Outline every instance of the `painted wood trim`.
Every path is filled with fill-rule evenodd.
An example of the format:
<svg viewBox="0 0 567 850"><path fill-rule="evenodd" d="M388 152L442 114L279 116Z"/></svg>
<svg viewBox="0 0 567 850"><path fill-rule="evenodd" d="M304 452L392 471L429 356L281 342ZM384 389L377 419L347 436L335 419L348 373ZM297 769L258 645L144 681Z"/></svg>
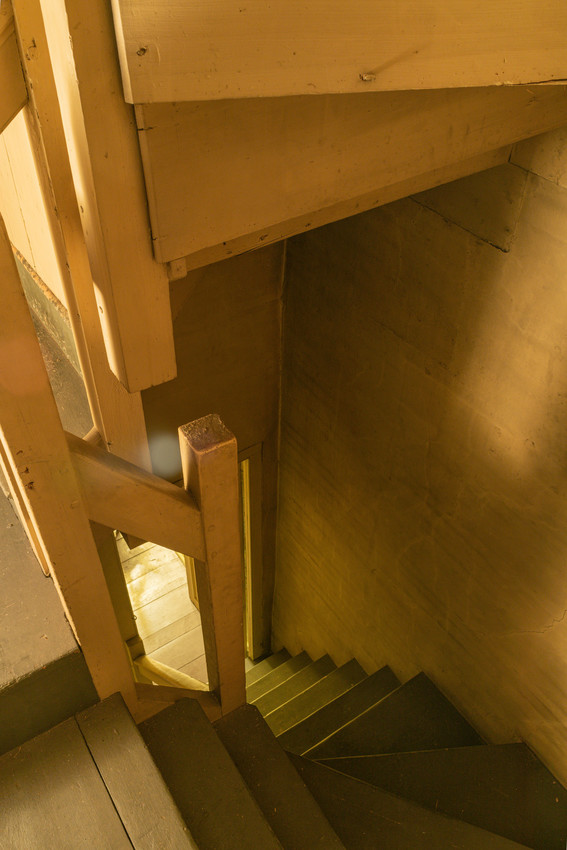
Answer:
<svg viewBox="0 0 567 850"><path fill-rule="evenodd" d="M191 494L173 484L87 443L74 435L66 433L66 442L90 520L144 538L167 548L202 559L206 555L200 513Z"/></svg>
<svg viewBox="0 0 567 850"><path fill-rule="evenodd" d="M31 141L35 152L46 209L50 215L49 228L57 256L72 328L94 423L109 450L145 468L151 467L140 394L128 393L111 371L108 362L94 293L92 277L68 153L58 94L39 0L14 0L16 25L26 77L31 95L31 109L26 111Z"/></svg>
<svg viewBox="0 0 567 850"><path fill-rule="evenodd" d="M209 261L232 250L265 244L279 231L297 232L301 221L304 229L380 203L396 184L405 183L411 192L423 176L458 167L460 163L567 123L567 99L565 86L544 86L383 93L189 103L156 104L137 107L156 256L164 262L187 256L187 268L195 267L190 255L200 252L200 261Z"/></svg>
<svg viewBox="0 0 567 850"><path fill-rule="evenodd" d="M26 104L28 99L27 89L21 64L15 29L11 3L6 0L0 5L0 134L15 116Z"/></svg>
<svg viewBox="0 0 567 850"><path fill-rule="evenodd" d="M221 711L219 701L214 693L201 691L194 691L179 687L159 685L136 683L136 691L139 701L134 717L137 723L141 723L145 719L159 712L168 705L170 705L179 700L188 698L197 700L211 722L221 717Z"/></svg>
<svg viewBox="0 0 567 850"><path fill-rule="evenodd" d="M236 440L215 413L180 427L179 434L185 488L193 494L202 514L205 545L205 561L195 561L201 619L210 689L218 694L223 715L246 702L245 686L243 614L243 574L239 506L237 452Z"/></svg>
<svg viewBox="0 0 567 850"><path fill-rule="evenodd" d="M241 487L242 514L244 529L245 609L246 649L248 657L255 659L265 654L264 637L265 632L263 588L264 582L263 553L262 549L263 489L262 444L257 444L238 453L240 471Z"/></svg>
<svg viewBox="0 0 567 850"><path fill-rule="evenodd" d="M133 677L95 545L35 332L20 282L11 246L2 221L0 228L0 282L3 306L11 321L2 323L0 330L0 428L3 446L25 501L27 511L40 531L44 550L49 556L52 577L84 655L99 696L103 698L120 690L127 703L133 705L136 699Z"/></svg>
<svg viewBox="0 0 567 850"><path fill-rule="evenodd" d="M142 103L375 91L528 84L567 78L567 10L562 0L461 0L457 4L435 0L354 0L346 5L343 0L285 0L241 2L230 0L158 3L153 0L112 0L125 96L129 102Z"/></svg>

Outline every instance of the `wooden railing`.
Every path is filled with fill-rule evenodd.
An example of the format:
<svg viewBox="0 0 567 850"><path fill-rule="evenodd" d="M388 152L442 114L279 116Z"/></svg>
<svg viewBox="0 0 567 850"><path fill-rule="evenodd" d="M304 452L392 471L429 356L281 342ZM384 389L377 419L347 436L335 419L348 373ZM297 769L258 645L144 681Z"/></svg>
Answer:
<svg viewBox="0 0 567 850"><path fill-rule="evenodd" d="M197 698L210 717L220 716L245 702L242 572L236 439L214 413L179 428L185 488L180 488L87 442L63 431L6 232L0 219L0 288L6 320L0 327L0 459L17 505L46 569L50 571L101 698L120 690L136 719L141 719L182 695ZM194 558L209 686L160 666L141 655L135 662L147 683L137 681L125 641L131 642L133 617L120 614L118 597L124 590L118 571L101 560L111 529L117 528Z"/></svg>

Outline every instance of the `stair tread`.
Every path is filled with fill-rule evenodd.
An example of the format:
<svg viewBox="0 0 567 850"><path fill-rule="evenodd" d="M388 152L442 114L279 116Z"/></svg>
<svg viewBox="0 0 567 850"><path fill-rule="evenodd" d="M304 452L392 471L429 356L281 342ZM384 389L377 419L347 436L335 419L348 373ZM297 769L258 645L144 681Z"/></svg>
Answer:
<svg viewBox="0 0 567 850"><path fill-rule="evenodd" d="M375 850L382 847L391 850L497 850L518 850L525 846L457 819L432 811L361 781L334 771L318 763L294 754L288 755L330 822L348 850Z"/></svg>
<svg viewBox="0 0 567 850"><path fill-rule="evenodd" d="M474 745L484 743L479 735L425 674L420 673L376 704L349 722L326 739L308 751L309 757L319 759L344 756L365 755Z"/></svg>
<svg viewBox="0 0 567 850"><path fill-rule="evenodd" d="M258 710L254 706L244 705L217 721L214 725L216 731L283 847L289 850L344 850L343 846L312 796L272 734Z"/></svg>
<svg viewBox="0 0 567 850"><path fill-rule="evenodd" d="M132 850L132 845L73 717L0 757L0 847L12 850L43 850L50 847L59 850L89 850L100 847L110 847L116 850Z"/></svg>
<svg viewBox="0 0 567 850"><path fill-rule="evenodd" d="M276 687L308 665L313 661L306 652L302 652L279 665L269 673L247 687L247 700L249 703Z"/></svg>
<svg viewBox="0 0 567 850"><path fill-rule="evenodd" d="M272 850L281 849L281 845L262 814L244 781L196 700L182 699L140 725L140 731L185 821L201 850Z"/></svg>
<svg viewBox="0 0 567 850"><path fill-rule="evenodd" d="M257 663L246 672L246 681L248 687L273 670L281 664L290 659L290 654L284 648L280 651L273 654Z"/></svg>
<svg viewBox="0 0 567 850"><path fill-rule="evenodd" d="M151 850L158 846L173 848L197 848L165 783L120 695L115 695L76 715L76 720L100 775L111 797L115 808L136 850Z"/></svg>
<svg viewBox="0 0 567 850"><path fill-rule="evenodd" d="M281 684L254 700L249 698L248 702L255 704L262 715L268 714L281 706L319 681L323 677L336 668L330 656L324 655L319 659L306 666Z"/></svg>
<svg viewBox="0 0 567 850"><path fill-rule="evenodd" d="M267 723L275 735L279 735L347 691L359 682L366 678L366 673L356 660L353 659L332 671L312 686L266 716Z"/></svg>
<svg viewBox="0 0 567 850"><path fill-rule="evenodd" d="M496 832L536 850L564 850L567 833L567 792L525 744L515 743L371 756L350 757L325 760L323 764L427 807L461 819L489 831Z"/></svg>
<svg viewBox="0 0 567 850"><path fill-rule="evenodd" d="M400 682L389 667L383 667L346 692L278 736L279 743L287 750L301 755L328 737L333 731L342 726L352 717L361 713L400 686Z"/></svg>

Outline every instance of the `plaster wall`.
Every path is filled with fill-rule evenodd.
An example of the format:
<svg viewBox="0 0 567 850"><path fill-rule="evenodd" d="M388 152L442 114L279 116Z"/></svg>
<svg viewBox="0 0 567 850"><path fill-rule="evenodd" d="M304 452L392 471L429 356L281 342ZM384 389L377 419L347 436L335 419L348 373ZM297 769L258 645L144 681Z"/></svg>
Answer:
<svg viewBox="0 0 567 850"><path fill-rule="evenodd" d="M510 165L340 222L288 241L284 296L284 351L277 571L273 627L274 648L305 649L314 657L328 651L338 664L355 655L369 672L388 663L403 680L424 669L491 742L525 739L564 783L567 779L567 187L567 134L561 131L519 146Z"/></svg>

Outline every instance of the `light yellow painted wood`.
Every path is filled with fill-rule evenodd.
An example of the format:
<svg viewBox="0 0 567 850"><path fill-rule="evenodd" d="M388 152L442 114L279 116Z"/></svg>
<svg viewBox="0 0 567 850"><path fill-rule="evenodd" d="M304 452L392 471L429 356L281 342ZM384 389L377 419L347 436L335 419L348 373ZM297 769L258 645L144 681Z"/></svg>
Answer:
<svg viewBox="0 0 567 850"><path fill-rule="evenodd" d="M263 615L263 595L264 569L262 553L262 446L257 444L239 453L240 488L244 546L243 550L245 578L245 630L247 655L254 660L264 654Z"/></svg>
<svg viewBox="0 0 567 850"><path fill-rule="evenodd" d="M195 103L155 104L137 107L156 257L166 262L254 234L256 247L274 236L274 226L287 230L283 223L295 218L309 230L315 211L336 208L317 217L320 223L384 202L380 195L387 188L457 164L567 122L567 97L564 86L543 86L318 96Z"/></svg>
<svg viewBox="0 0 567 850"><path fill-rule="evenodd" d="M434 0L315 0L284 0L240 2L232 0L157 3L153 0L112 0L126 99L135 103L186 101L307 94L505 85L567 79L567 10L562 0L458 0L454 2Z"/></svg>
<svg viewBox="0 0 567 850"><path fill-rule="evenodd" d="M180 699L189 698L197 699L211 723L222 715L217 697L213 693L171 686L136 683L136 690L139 701L137 707L133 713L134 720L139 723L162 710L168 705Z"/></svg>
<svg viewBox="0 0 567 850"><path fill-rule="evenodd" d="M202 558L205 553L200 513L191 494L168 482L67 433L66 437L72 460L89 516L93 520L109 527L124 530L138 536L143 536L160 545Z"/></svg>
<svg viewBox="0 0 567 850"><path fill-rule="evenodd" d="M363 195L286 220L234 239L195 252L183 259L187 268L193 270L230 257L266 246L326 224L408 196L413 194L507 162L513 146L506 146L457 163L402 181Z"/></svg>
<svg viewBox="0 0 567 850"><path fill-rule="evenodd" d="M243 577L238 498L238 477L236 440L216 415L210 415L183 426L179 430L185 487L193 493L202 514L205 543L205 561L195 561L203 635L207 662L208 679L211 690L218 694L223 715L245 703L245 687L242 583Z"/></svg>
<svg viewBox="0 0 567 850"><path fill-rule="evenodd" d="M0 141L0 207L11 241L42 281L64 305L68 308L60 264L53 238L50 220L52 213L47 207L48 200L42 188L42 177L30 136L28 108L20 112L2 134Z"/></svg>
<svg viewBox="0 0 567 850"><path fill-rule="evenodd" d="M15 17L20 30L25 16L30 26L43 18L45 45L39 44L30 53L32 63L42 46L48 47L53 66L56 91L55 106L60 112L93 275L96 285L97 313L101 322L110 366L131 393L175 376L175 366L166 270L153 260L147 219L141 166L132 110L124 102L120 93L119 72L114 54L110 12L103 0L86 5L62 0L35 0L29 5L17 0Z"/></svg>
<svg viewBox="0 0 567 850"><path fill-rule="evenodd" d="M11 247L2 222L0 229L0 281L3 307L10 320L2 323L0 330L0 425L2 442L14 474L20 481L20 493L24 494L27 511L32 515L41 534L44 550L48 552L52 575L68 617L73 627L100 697L121 691L128 705L134 707L136 696L130 665L113 609L53 396L29 312L20 283Z"/></svg>
<svg viewBox="0 0 567 850"><path fill-rule="evenodd" d="M0 5L0 134L6 128L15 116L27 102L28 98L26 85L21 65L14 25L12 7L9 0L5 0Z"/></svg>
<svg viewBox="0 0 567 850"><path fill-rule="evenodd" d="M33 108L30 112L30 137L42 183L42 190L46 199L45 207L50 213L49 225L65 290L65 297L95 426L112 452L145 467L149 467L149 455L140 395L130 395L112 373L108 364L93 288L93 282L70 165L60 107L39 1L25 2L17 0L14 4L17 28L27 81L31 92Z"/></svg>

